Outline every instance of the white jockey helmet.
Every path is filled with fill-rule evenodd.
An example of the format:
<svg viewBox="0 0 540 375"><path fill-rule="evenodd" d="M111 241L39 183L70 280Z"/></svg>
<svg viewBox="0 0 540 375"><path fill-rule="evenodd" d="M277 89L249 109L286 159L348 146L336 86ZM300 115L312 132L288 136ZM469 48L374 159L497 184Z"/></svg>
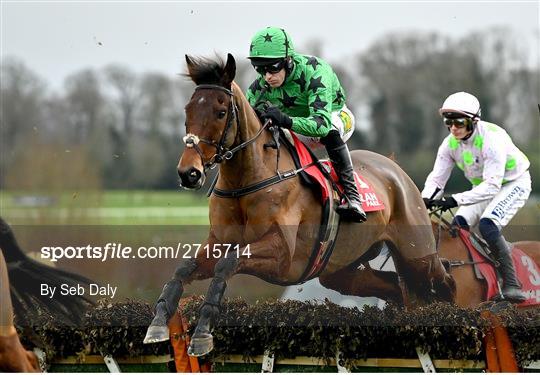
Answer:
<svg viewBox="0 0 540 375"><path fill-rule="evenodd" d="M481 110L479 101L475 96L465 92L459 92L451 95L445 100L442 106L439 110L439 114L444 117L456 117L456 115L462 115L466 117L473 118L480 118L481 114Z"/></svg>

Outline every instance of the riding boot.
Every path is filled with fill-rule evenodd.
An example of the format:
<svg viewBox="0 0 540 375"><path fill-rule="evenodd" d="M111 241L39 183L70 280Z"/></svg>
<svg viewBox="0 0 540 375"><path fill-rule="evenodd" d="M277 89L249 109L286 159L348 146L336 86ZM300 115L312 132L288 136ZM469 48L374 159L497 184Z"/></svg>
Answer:
<svg viewBox="0 0 540 375"><path fill-rule="evenodd" d="M344 143L335 147L327 147L328 154L334 166L339 178L339 180L344 189L346 201L337 208L338 214L344 219L356 222L363 222L367 220L367 216L362 207L362 205L355 181L353 171L354 173L352 162L347 145Z"/></svg>
<svg viewBox="0 0 540 375"><path fill-rule="evenodd" d="M525 295L522 291L520 283L517 279L515 269L512 260L510 247L502 235L497 238L497 240L489 244L494 253L499 263L499 270L503 278L503 286L502 291L504 298L510 302L516 303L520 303L527 299Z"/></svg>

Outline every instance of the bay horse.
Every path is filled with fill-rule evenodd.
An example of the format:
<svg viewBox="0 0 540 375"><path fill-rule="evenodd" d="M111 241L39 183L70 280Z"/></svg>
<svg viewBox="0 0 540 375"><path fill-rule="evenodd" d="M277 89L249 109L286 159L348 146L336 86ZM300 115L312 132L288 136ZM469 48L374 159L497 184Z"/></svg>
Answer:
<svg viewBox="0 0 540 375"><path fill-rule="evenodd" d="M86 309L91 302L83 296L61 296L51 299L47 296L42 296L40 292L40 283L46 283L50 286L59 288L61 284L66 283L70 285L80 284L87 285L92 281L74 273L53 268L39 263L27 257L17 242L9 225L0 216L0 372L39 372L40 368L35 354L23 348L14 325L14 309L21 321L28 318L29 313L35 310L38 306L45 311L71 324L77 324L81 322Z"/></svg>
<svg viewBox="0 0 540 375"><path fill-rule="evenodd" d="M270 187L232 198L217 197L214 193L209 200L210 232L198 255L181 261L171 280L165 284L155 309L156 315L148 328L144 343L169 340L168 320L176 310L184 285L196 280L212 278L189 349L189 355L202 356L213 349L212 327L214 319L218 313L227 282L236 273L250 274L274 284L291 285L300 283L309 260L314 240L321 224L322 206L316 193L301 183L299 178L290 178ZM402 283L404 294L411 295L417 303L433 300L454 301L455 283L438 258L430 222L418 189L406 173L389 158L369 151L352 151L353 166L372 186L385 206L384 210L369 213L366 223L341 222L333 253L319 278L322 285L341 293L354 295L361 286L362 274L356 267L367 257L374 257L372 249L378 249L383 241L391 249ZM199 189L204 185L207 170L219 164L219 175L215 188L227 192L251 191L258 182L281 177L277 172L294 168L292 155L282 151L278 166L277 149L265 146L273 141L272 134L267 132L234 79L237 66L232 55L228 54L227 62L186 56L188 76L197 86L186 108L186 145L177 166L182 188ZM215 251L231 245L238 250L226 253Z"/></svg>
<svg viewBox="0 0 540 375"><path fill-rule="evenodd" d="M453 277L456 283L456 304L462 307L476 307L486 301L487 289L485 280L481 280L476 277L473 264L470 263L469 251L459 236L452 233L451 225L444 218L440 221L434 219L433 224L433 230L439 246L439 256L443 259L448 260L450 265L450 273ZM514 246L520 249L525 253L538 265L540 265L540 241L521 241L512 243Z"/></svg>
<svg viewBox="0 0 540 375"><path fill-rule="evenodd" d="M458 306L466 308L475 308L487 301L487 288L485 280L478 279L475 272L474 267L470 260L469 251L460 237L452 233L453 230L449 222L444 219L440 221L433 218L432 229L436 240L439 257L448 265L450 274L454 279L456 286L456 295L455 302ZM356 272L357 278L362 281L355 286L354 295L365 297L376 297L380 299L402 305L404 304L397 274L391 271L382 271L372 268L368 262L362 262L361 267ZM520 249L530 257L536 264L540 266L540 241L519 241L511 244ZM341 284L346 284L348 280L341 280ZM432 211L430 215L434 216Z"/></svg>

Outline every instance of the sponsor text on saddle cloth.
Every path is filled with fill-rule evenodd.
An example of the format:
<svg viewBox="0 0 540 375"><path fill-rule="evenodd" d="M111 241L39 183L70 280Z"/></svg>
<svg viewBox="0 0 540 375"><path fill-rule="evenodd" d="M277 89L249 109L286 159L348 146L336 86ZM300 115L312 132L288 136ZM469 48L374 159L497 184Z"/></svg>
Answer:
<svg viewBox="0 0 540 375"><path fill-rule="evenodd" d="M513 247L511 255L516 271L516 275L522 286L523 291L528 298L517 306L519 307L540 305L540 267L530 257L517 247ZM470 252L473 262L477 262L477 266L485 280L487 285L487 300L491 299L499 294L497 283L497 278L494 266L490 262L486 261L485 256L480 253L471 242L470 238L470 234L467 230L459 229L459 236Z"/></svg>
<svg viewBox="0 0 540 375"><path fill-rule="evenodd" d="M370 212L382 210L385 208L383 203L379 199L372 187L368 184L366 180L362 178L354 171L354 176L364 211L366 212ZM305 169L305 172L320 186L321 194L321 200L323 203L333 194L326 182L326 178L317 166L312 166ZM298 138L294 133L290 132L291 135L294 141L294 145L300 160L301 165L304 166L313 162L311 154L307 149L307 148ZM332 165L329 161L322 162L331 169L331 176L334 182L342 192L342 188L339 182L338 177Z"/></svg>

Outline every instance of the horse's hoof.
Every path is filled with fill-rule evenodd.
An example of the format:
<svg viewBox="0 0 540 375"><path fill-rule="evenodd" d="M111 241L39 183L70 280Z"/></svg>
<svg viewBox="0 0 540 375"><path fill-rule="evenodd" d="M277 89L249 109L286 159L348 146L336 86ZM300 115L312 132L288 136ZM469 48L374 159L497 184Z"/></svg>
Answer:
<svg viewBox="0 0 540 375"><path fill-rule="evenodd" d="M168 341L169 339L169 330L167 326L149 326L147 330L146 336L143 341L144 344L156 343L159 342Z"/></svg>
<svg viewBox="0 0 540 375"><path fill-rule="evenodd" d="M205 355L209 353L213 350L213 339L212 335L208 333L209 334L202 334L196 337L192 337L188 350L188 355L197 357Z"/></svg>

